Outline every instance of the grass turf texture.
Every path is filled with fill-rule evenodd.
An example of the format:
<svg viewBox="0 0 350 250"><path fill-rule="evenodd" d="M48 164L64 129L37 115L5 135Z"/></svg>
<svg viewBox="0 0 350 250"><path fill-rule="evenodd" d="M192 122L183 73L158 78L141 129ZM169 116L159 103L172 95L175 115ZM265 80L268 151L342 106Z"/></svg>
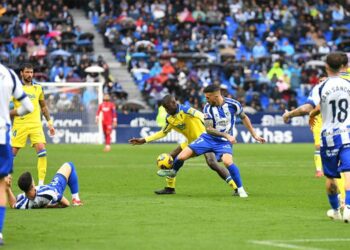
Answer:
<svg viewBox="0 0 350 250"><path fill-rule="evenodd" d="M46 182L50 180L60 165L66 161L73 161L77 168L80 184L80 195L85 205L80 207L61 209L48 209L21 211L7 209L4 233L6 249L245 249L283 249L269 244L265 246L252 243L251 241L281 240L283 244L291 244L302 249L348 249L348 238L350 226L342 222L329 220L326 216L326 212L329 207L325 193L324 179L314 179L313 152L313 144L277 145L247 145L239 144L235 146L234 160L240 168L244 184L250 196L247 200L231 196L231 190L216 174L207 167L203 156L187 161L177 177L177 195L165 196L157 196L152 191L164 187L166 181L156 175L156 158L161 153L170 151L176 145L164 144L152 144L143 146L113 145L111 153L104 153L101 146L91 145L48 145L48 172ZM28 147L21 150L15 160L14 187L21 172L28 170L37 176L35 152ZM298 242L284 242L285 240L313 239L316 241ZM71 200L68 189L64 195ZM330 240L325 242L317 241L325 238ZM332 241L341 237L343 241ZM13 187L16 194L20 191Z"/></svg>

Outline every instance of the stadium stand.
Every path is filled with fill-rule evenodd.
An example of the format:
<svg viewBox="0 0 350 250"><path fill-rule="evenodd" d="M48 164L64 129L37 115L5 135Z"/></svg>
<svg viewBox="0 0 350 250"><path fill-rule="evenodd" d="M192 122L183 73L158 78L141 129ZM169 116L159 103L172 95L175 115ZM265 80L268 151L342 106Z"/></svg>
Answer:
<svg viewBox="0 0 350 250"><path fill-rule="evenodd" d="M218 1L155 0L151 1L105 1L93 0L86 6L86 12L91 21L104 37L105 46L110 48L119 62L127 64L130 72L148 104L155 108L159 99L166 93L175 94L181 102L188 103L200 110L205 102L202 91L204 86L215 83L219 84L227 91L227 95L232 96L245 105L245 109L250 112L263 111L282 111L286 108L292 108L305 101L310 89L324 72L323 58L328 52L338 50L350 52L350 20L348 4L343 1L325 1L321 0L311 1L284 0L276 1L240 1L236 0Z"/></svg>

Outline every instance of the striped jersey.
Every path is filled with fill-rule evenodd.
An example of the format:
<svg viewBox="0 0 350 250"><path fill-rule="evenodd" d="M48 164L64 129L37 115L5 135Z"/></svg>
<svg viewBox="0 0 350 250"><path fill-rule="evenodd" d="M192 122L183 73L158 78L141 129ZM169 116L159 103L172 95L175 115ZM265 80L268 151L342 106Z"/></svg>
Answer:
<svg viewBox="0 0 350 250"><path fill-rule="evenodd" d="M9 104L12 96L18 100L20 101L26 97L26 94L24 93L22 85L16 74L11 70L0 64L0 125L3 123L10 125L11 122L9 112Z"/></svg>
<svg viewBox="0 0 350 250"><path fill-rule="evenodd" d="M321 109L322 121L321 146L328 147L339 147L342 145L350 143L350 81L340 76L333 76L335 77L330 77L322 83L315 86L306 102L314 106L320 104Z"/></svg>
<svg viewBox="0 0 350 250"><path fill-rule="evenodd" d="M62 197L53 186L49 185L42 185L44 186L35 187L36 191L36 195L34 199L32 200L28 199L25 195L24 193L20 194L16 197L16 203L14 208L19 209L30 209L43 208L47 206L48 205L53 205L58 202L59 202Z"/></svg>
<svg viewBox="0 0 350 250"><path fill-rule="evenodd" d="M228 134L233 135L233 129L235 125L236 120L236 116L241 114L243 110L241 104L237 101L233 99L229 98L224 98L224 103L220 106L211 106L211 105L207 103L204 108L203 113L204 111L204 119L207 120L212 120L213 122L213 128L214 128L220 132L223 132Z"/></svg>

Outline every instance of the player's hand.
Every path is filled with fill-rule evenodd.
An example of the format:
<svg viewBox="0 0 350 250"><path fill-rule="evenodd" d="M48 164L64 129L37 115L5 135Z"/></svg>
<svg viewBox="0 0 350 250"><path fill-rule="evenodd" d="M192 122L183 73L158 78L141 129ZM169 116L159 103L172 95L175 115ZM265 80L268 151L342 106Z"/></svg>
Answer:
<svg viewBox="0 0 350 250"><path fill-rule="evenodd" d="M228 135L227 138L231 144L233 144L237 143L236 138L234 136Z"/></svg>
<svg viewBox="0 0 350 250"><path fill-rule="evenodd" d="M133 145L141 145L147 142L146 141L144 138L132 138L131 140L130 138L128 142Z"/></svg>
<svg viewBox="0 0 350 250"><path fill-rule="evenodd" d="M116 128L117 126L117 122L113 122L113 128Z"/></svg>
<svg viewBox="0 0 350 250"><path fill-rule="evenodd" d="M285 113L283 115L283 119L285 123L288 123L290 121L290 117L289 116L290 112L287 110L285 110Z"/></svg>
<svg viewBox="0 0 350 250"><path fill-rule="evenodd" d="M253 138L260 143L265 143L266 141L264 138L256 135L254 135Z"/></svg>
<svg viewBox="0 0 350 250"><path fill-rule="evenodd" d="M99 118L97 116L95 119L96 124L100 123L99 122Z"/></svg>
<svg viewBox="0 0 350 250"><path fill-rule="evenodd" d="M49 133L51 137L55 136L55 130L53 126L51 125L48 126L49 130Z"/></svg>
<svg viewBox="0 0 350 250"><path fill-rule="evenodd" d="M6 184L8 188L11 188L12 184L12 175L9 174L9 175L4 178Z"/></svg>
<svg viewBox="0 0 350 250"><path fill-rule="evenodd" d="M315 125L316 120L315 117L310 116L309 119L309 124L311 131L312 131Z"/></svg>

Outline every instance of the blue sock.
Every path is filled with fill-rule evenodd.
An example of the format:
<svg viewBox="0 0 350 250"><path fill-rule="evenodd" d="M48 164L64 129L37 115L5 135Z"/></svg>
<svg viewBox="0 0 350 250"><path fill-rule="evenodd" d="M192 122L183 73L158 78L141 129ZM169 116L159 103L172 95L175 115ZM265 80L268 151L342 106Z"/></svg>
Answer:
<svg viewBox="0 0 350 250"><path fill-rule="evenodd" d="M71 166L71 173L68 179L68 186L70 187L71 193L71 194L75 194L79 192L79 188L77 172L76 172L74 164L71 162L67 163Z"/></svg>
<svg viewBox="0 0 350 250"><path fill-rule="evenodd" d="M227 168L232 178L236 184L238 188L242 187L242 182L240 174L238 167L234 164L232 164Z"/></svg>
<svg viewBox="0 0 350 250"><path fill-rule="evenodd" d="M5 218L6 207L0 206L0 233L2 233L3 226Z"/></svg>
<svg viewBox="0 0 350 250"><path fill-rule="evenodd" d="M346 190L345 193L345 205L348 205L349 207L350 203L350 190Z"/></svg>
<svg viewBox="0 0 350 250"><path fill-rule="evenodd" d="M179 170L183 165L184 163L184 161L180 160L179 161L177 157L176 157L173 164L173 168L177 173Z"/></svg>
<svg viewBox="0 0 350 250"><path fill-rule="evenodd" d="M328 196L329 202L332 208L334 209L338 209L339 207L339 203L338 194L328 194Z"/></svg>

